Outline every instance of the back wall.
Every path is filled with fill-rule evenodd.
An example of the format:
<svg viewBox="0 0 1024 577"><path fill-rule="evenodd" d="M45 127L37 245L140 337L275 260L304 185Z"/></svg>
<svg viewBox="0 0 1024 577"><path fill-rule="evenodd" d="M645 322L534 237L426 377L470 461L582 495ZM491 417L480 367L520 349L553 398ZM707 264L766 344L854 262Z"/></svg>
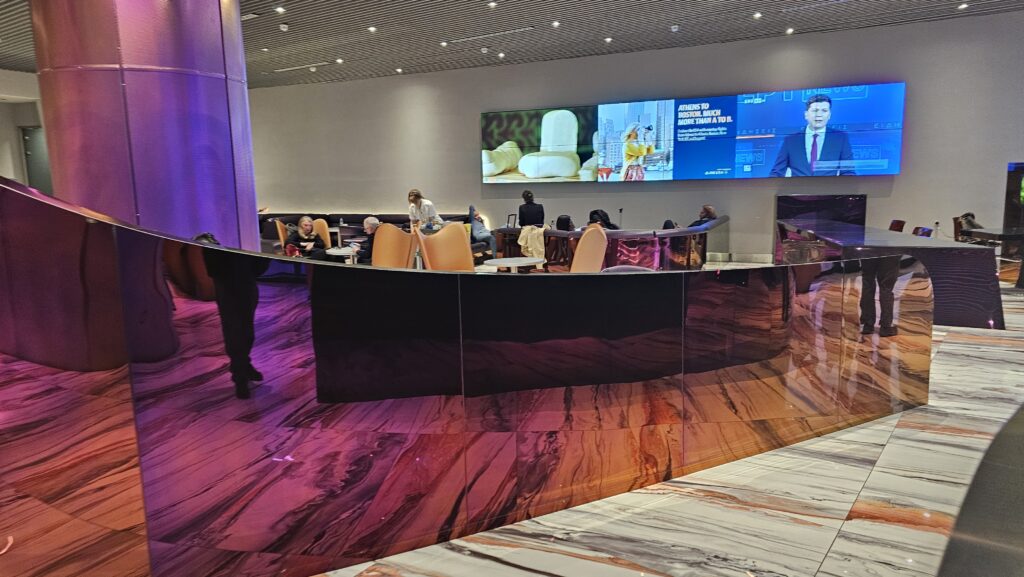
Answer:
<svg viewBox="0 0 1024 577"><path fill-rule="evenodd" d="M687 224L705 202L731 216L730 237L733 255L741 260L771 253L774 194L864 193L868 195L868 225L886 227L892 218L906 219L908 226L941 224L943 236L951 234L951 217L972 209L984 225L1000 226L1007 162L1024 160L1024 66L1024 43L1020 42L1024 11L992 16L966 17L929 23L807 35L686 48L391 77L362 81L254 89L250 93L258 203L276 212L405 212L407 189L417 187L444 212L458 212L475 203L496 227L518 206L522 185L481 185L479 113L487 111L724 94L831 85L907 81L903 174L891 177L853 177L601 184L529 185L545 208L548 220L569 213L580 225L591 208L604 208L627 228L658 228L666 217Z"/></svg>

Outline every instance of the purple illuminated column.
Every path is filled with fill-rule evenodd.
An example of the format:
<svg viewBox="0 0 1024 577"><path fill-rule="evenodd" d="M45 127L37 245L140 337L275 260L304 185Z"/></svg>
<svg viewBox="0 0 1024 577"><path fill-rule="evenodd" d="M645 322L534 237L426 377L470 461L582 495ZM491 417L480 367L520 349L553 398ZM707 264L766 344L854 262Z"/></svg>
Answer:
<svg viewBox="0 0 1024 577"><path fill-rule="evenodd" d="M31 0L39 79L55 197L149 228L185 238L209 230L225 245L259 250L247 91L238 0Z"/></svg>

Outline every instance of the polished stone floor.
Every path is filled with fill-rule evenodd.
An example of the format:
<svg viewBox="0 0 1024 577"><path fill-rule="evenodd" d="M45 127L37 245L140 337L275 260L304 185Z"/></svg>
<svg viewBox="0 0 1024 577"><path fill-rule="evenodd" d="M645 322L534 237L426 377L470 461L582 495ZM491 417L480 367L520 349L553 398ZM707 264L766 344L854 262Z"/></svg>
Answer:
<svg viewBox="0 0 1024 577"><path fill-rule="evenodd" d="M609 577L617 575L778 577L935 576L972 477L993 437L1024 401L1024 293L1004 284L1004 307L1009 331L936 327L929 405L804 442L613 497L453 541L328 573L332 576L516 576L525 575Z"/></svg>

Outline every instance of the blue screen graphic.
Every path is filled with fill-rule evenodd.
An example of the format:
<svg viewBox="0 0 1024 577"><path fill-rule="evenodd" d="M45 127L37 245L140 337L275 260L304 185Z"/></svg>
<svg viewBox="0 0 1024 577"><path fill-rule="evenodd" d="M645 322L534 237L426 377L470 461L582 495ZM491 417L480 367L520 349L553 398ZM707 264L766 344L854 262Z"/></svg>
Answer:
<svg viewBox="0 0 1024 577"><path fill-rule="evenodd" d="M900 173L905 83L892 83L818 88L724 96L603 105L598 107L598 133L595 138L599 181L678 180L783 177L889 175ZM668 140L669 126L674 126L674 138Z"/></svg>

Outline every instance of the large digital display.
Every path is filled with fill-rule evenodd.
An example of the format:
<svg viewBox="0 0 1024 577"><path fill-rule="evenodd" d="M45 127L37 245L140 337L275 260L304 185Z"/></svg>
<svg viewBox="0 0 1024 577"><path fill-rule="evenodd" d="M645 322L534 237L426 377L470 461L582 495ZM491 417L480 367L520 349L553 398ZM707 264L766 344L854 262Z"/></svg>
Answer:
<svg viewBox="0 0 1024 577"><path fill-rule="evenodd" d="M892 83L803 89L724 96L619 103L569 108L484 113L481 117L483 183L596 181L601 182L820 176L892 175L900 172L905 83Z"/></svg>

